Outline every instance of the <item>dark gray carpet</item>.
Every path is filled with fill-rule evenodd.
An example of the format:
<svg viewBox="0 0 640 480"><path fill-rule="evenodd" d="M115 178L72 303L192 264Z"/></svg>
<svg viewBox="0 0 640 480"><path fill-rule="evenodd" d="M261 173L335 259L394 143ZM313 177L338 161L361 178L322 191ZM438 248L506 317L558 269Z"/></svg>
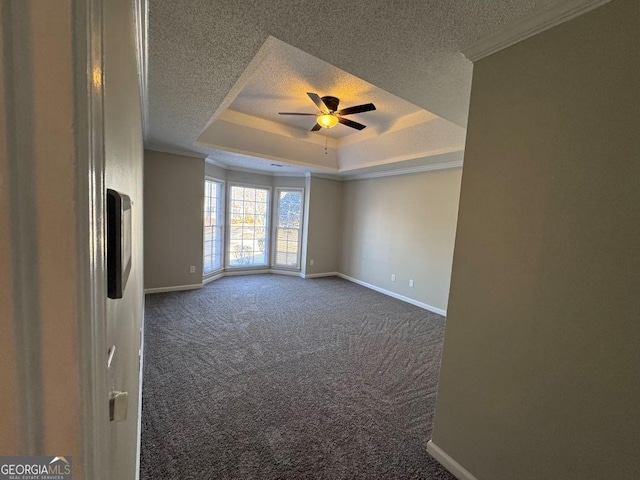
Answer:
<svg viewBox="0 0 640 480"><path fill-rule="evenodd" d="M425 452L431 433L444 329L444 318L335 277L310 280L276 275L226 277L195 291L149 295L146 300L144 377L142 426L141 479L454 479Z"/></svg>

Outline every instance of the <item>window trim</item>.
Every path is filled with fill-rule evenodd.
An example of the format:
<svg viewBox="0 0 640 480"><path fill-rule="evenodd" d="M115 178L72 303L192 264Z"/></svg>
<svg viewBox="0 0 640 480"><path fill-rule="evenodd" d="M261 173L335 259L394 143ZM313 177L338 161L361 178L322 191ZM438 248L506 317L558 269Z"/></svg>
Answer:
<svg viewBox="0 0 640 480"><path fill-rule="evenodd" d="M220 191L220 205L223 211L219 213L219 218L221 222L222 231L221 242L221 259L220 266L210 272L205 273L204 266L204 249L205 245L204 230L204 213L205 197L203 194L203 238L202 242L203 250L202 259L203 263L202 267L203 277L203 281L211 277L219 274L225 270L226 245L226 181L217 177L209 175L205 175L204 185L206 189L206 181L208 180L221 184Z"/></svg>
<svg viewBox="0 0 640 480"><path fill-rule="evenodd" d="M225 247L224 254L224 270L261 270L271 268L270 256L271 258L271 238L272 218L273 186L255 184L240 182L228 182L227 186L226 209ZM265 264L248 266L244 265L234 266L230 265L230 256L228 250L230 243L231 229L230 225L231 199L231 190L233 186L238 187L244 187L267 190L268 194L266 217L267 225L265 225L266 260Z"/></svg>
<svg viewBox="0 0 640 480"><path fill-rule="evenodd" d="M302 187L283 187L275 187L276 195L274 195L274 210L272 236L275 240L271 254L271 267L279 270L300 271L301 269L303 236L305 221L304 211L305 201L305 189ZM280 191L291 192L299 192L301 196L300 224L299 233L297 255L297 261L295 267L277 264L277 234L280 203Z"/></svg>

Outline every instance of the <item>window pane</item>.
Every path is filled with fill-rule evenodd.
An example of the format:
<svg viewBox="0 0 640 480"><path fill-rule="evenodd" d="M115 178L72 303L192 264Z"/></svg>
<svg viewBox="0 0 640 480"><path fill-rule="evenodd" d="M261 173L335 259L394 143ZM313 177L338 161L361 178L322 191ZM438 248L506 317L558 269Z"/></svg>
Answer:
<svg viewBox="0 0 640 480"><path fill-rule="evenodd" d="M206 178L205 183L204 216L204 245L203 249L204 257L203 259L204 275L222 267L221 232L223 220L223 215L220 207L222 199L222 183L207 179Z"/></svg>
<svg viewBox="0 0 640 480"><path fill-rule="evenodd" d="M298 267L299 263L299 242L302 220L302 191L294 191L280 190L278 196L278 209L276 235L277 240L275 265L291 267Z"/></svg>
<svg viewBox="0 0 640 480"><path fill-rule="evenodd" d="M231 186L231 205L230 230L228 250L230 266L240 266L267 265L268 261L267 234L268 219L267 212L269 190L261 188Z"/></svg>
<svg viewBox="0 0 640 480"><path fill-rule="evenodd" d="M266 203L268 203L268 195L269 191L265 189L260 189L256 191L256 201Z"/></svg>

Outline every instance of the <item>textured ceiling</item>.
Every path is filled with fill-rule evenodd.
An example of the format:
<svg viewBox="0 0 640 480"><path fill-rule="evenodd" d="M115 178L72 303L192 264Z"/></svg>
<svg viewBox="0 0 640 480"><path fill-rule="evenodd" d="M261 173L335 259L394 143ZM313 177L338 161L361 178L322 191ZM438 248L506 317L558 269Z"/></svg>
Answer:
<svg viewBox="0 0 640 480"><path fill-rule="evenodd" d="M365 124L369 128L383 128L393 123L397 118L420 111L420 108L315 57L283 42L272 42L268 56L261 63L257 70L230 105L229 109L277 122L308 131L315 125L315 118L303 116L280 116L278 111L313 113L318 113L318 109L306 94L310 91L317 93L321 96L330 95L340 98L339 109L366 103L375 103L377 111L347 116L352 120ZM359 133L358 130L339 125L334 128L321 130L315 135L326 135L333 138L339 138Z"/></svg>
<svg viewBox="0 0 640 480"><path fill-rule="evenodd" d="M206 148L194 146L193 143L267 38L271 35L416 105L462 126L466 124L472 64L459 53L461 47L495 30L502 25L537 8L554 4L559 0L408 0L401 2L381 0L347 2L340 0L313 1L309 0L246 1L180 0L150 0L149 13L149 127L148 144L178 150L209 153Z"/></svg>

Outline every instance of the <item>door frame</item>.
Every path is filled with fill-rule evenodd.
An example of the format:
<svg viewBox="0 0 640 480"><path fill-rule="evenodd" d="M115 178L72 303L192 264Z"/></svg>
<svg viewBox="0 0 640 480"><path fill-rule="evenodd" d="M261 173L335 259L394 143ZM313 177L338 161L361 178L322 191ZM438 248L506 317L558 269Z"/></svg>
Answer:
<svg viewBox="0 0 640 480"><path fill-rule="evenodd" d="M77 181L79 196L77 208L78 234L78 245L85 249L79 256L79 350L81 382L83 470L85 478L104 480L109 479L110 437L110 422L108 416L108 397L106 307L105 183L104 95L103 9L106 0L74 0L74 21L76 26L74 44L78 57L84 56L85 62L76 61L76 116L86 128L78 134L76 149L77 158L87 160L79 167ZM148 132L147 60L148 0L132 0L135 13L136 43L142 114L142 131L145 140ZM144 329L142 319L139 371L139 398L137 415L136 468L136 480L139 479L142 400L142 369Z"/></svg>
<svg viewBox="0 0 640 480"><path fill-rule="evenodd" d="M74 46L79 56L84 54L85 62L77 61L75 74L78 87L76 94L76 117L86 120L79 125L86 125L86 129L78 135L76 147L77 159L87 159L78 169L77 188L79 193L77 212L79 246L84 249L79 256L79 275L81 286L79 312L79 328L82 422L83 471L86 478L105 479L109 478L109 419L106 407L108 400L106 353L106 333L105 198L105 161L103 121L104 115L103 7L105 0L75 0L74 5L76 32Z"/></svg>

